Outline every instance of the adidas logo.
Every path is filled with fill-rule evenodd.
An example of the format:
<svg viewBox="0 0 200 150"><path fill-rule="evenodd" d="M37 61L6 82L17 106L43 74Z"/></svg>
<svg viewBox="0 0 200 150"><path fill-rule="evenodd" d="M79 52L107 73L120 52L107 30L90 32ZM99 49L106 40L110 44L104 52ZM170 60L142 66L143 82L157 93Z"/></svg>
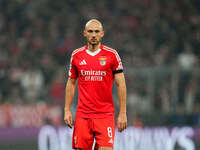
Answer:
<svg viewBox="0 0 200 150"><path fill-rule="evenodd" d="M85 60L83 60L78 64L81 65L86 65L87 64Z"/></svg>
<svg viewBox="0 0 200 150"><path fill-rule="evenodd" d="M113 143L113 140L111 139L107 142L109 143Z"/></svg>

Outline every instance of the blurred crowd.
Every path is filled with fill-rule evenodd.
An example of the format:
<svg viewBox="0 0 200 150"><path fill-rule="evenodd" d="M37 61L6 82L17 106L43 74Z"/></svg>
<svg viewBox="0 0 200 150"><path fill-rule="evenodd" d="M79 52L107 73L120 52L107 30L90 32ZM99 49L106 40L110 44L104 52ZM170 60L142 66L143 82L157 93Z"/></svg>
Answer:
<svg viewBox="0 0 200 150"><path fill-rule="evenodd" d="M38 102L53 104L60 104L63 108L64 100L65 83L67 76L67 68L71 53L74 49L78 48L87 43L82 35L85 23L92 18L96 18L103 22L105 33L103 43L118 50L124 65L127 82L128 92L128 104L135 105L136 111L148 110L150 102L153 106L149 111L168 113L172 111L177 113L200 113L200 68L200 0L129 0L124 1L118 0L85 1L63 0L56 1L52 0L0 0L0 103L11 103L34 104ZM176 108L172 108L176 104L178 104ZM144 100L149 98L152 100Z"/></svg>

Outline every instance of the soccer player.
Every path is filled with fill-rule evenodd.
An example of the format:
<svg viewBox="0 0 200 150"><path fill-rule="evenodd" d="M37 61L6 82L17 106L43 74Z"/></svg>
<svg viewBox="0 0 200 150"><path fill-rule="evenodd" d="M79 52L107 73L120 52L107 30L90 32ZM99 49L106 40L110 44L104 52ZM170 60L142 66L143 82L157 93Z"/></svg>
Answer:
<svg viewBox="0 0 200 150"><path fill-rule="evenodd" d="M78 95L79 93L78 103L75 120L72 143L72 148L79 150L92 150L93 143L95 138L96 143L95 146L95 150L113 150L115 132L114 109L114 105L112 97L112 93L113 79L116 84L118 89L119 105L119 112L117 120L117 127L119 132L123 131L127 126L126 103L126 87L125 80L123 72L123 68L121 60L116 50L101 44L101 40L104 35L103 27L101 23L96 19L92 19L86 23L84 31L84 35L87 40L87 45L73 51L70 62L69 76L66 87L65 109L64 120L67 125L72 128L73 119L71 110L70 109L74 95L76 86L76 81L78 78Z"/></svg>

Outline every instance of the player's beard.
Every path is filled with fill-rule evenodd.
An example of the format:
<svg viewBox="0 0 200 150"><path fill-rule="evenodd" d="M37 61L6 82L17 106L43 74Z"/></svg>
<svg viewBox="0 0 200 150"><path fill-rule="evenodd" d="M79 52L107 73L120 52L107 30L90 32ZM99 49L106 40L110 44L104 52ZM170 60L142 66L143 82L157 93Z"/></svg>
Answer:
<svg viewBox="0 0 200 150"><path fill-rule="evenodd" d="M94 42L93 43L90 39L89 44L92 45L94 48L94 46L99 45L99 44L101 41L102 40L97 40Z"/></svg>

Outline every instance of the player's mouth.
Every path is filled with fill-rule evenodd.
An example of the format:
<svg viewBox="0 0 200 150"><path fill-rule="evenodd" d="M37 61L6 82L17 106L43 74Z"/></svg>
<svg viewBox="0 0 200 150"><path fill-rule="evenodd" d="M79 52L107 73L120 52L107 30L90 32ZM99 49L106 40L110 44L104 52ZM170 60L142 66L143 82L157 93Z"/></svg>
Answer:
<svg viewBox="0 0 200 150"><path fill-rule="evenodd" d="M91 39L92 42L96 42L98 40L96 39Z"/></svg>

